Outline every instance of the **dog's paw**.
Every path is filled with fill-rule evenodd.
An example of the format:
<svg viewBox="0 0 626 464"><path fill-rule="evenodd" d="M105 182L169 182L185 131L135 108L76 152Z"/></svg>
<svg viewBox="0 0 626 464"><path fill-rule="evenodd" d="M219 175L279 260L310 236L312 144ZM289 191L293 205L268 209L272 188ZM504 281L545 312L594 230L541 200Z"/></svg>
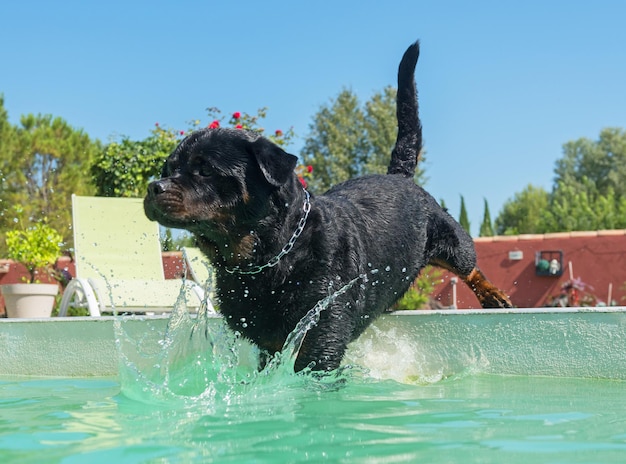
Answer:
<svg viewBox="0 0 626 464"><path fill-rule="evenodd" d="M482 308L512 308L513 306L510 300L506 294L488 281L482 272L478 268L474 268L474 270L467 276L463 278L464 280L473 291L481 304Z"/></svg>
<svg viewBox="0 0 626 464"><path fill-rule="evenodd" d="M512 308L513 306L509 298L501 291L496 289L492 289L491 291L485 294L478 295L479 300L483 308Z"/></svg>

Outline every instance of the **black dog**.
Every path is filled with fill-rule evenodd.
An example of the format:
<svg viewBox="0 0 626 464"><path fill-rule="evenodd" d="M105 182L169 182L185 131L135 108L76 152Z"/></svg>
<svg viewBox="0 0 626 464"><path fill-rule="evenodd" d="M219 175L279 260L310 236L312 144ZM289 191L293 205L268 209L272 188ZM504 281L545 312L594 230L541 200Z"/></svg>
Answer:
<svg viewBox="0 0 626 464"><path fill-rule="evenodd" d="M387 175L372 175L348 181L315 198L303 190L294 172L297 158L256 133L231 129L208 129L196 131L181 142L165 163L162 179L151 183L145 201L145 215L165 226L186 229L194 234L199 246L214 264L220 309L232 329L241 333L270 355L280 350L288 335L315 304L359 276L367 276L338 297L322 312L318 324L307 333L296 361L295 369L333 370L339 366L348 343L357 338L374 318L393 305L406 291L424 266L431 263L456 273L473 289L483 307L511 307L508 297L488 282L477 267L472 239L436 201L412 180L422 145L414 72L420 48L416 42L405 53L399 67L397 104L398 136Z"/></svg>

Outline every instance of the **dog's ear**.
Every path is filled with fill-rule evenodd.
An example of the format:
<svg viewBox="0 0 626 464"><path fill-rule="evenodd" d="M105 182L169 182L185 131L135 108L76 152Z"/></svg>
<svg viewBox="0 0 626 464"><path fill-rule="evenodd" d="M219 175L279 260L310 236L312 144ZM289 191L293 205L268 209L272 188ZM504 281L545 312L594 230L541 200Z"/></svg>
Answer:
<svg viewBox="0 0 626 464"><path fill-rule="evenodd" d="M293 174L297 161L297 157L288 153L283 150L279 146L264 138L260 138L251 143L252 152L266 180L272 185L277 187L285 184Z"/></svg>

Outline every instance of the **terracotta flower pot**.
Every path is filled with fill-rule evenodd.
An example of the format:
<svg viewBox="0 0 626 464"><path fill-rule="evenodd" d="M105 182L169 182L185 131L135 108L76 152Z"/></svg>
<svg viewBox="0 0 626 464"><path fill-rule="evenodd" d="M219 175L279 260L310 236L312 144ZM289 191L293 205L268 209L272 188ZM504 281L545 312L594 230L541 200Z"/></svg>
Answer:
<svg viewBox="0 0 626 464"><path fill-rule="evenodd" d="M22 283L18 284L11 284L1 285L0 289L4 298L8 318L35 318L50 317L55 303L55 296L58 294L59 288L57 284L39 284Z"/></svg>

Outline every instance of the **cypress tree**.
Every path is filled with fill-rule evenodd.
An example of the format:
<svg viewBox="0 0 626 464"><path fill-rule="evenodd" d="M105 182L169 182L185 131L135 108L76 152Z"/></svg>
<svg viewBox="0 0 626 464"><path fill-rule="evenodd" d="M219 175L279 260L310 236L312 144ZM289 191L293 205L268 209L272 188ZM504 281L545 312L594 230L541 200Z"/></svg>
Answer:
<svg viewBox="0 0 626 464"><path fill-rule="evenodd" d="M459 221L460 225L468 232L469 235L470 231L470 224L465 204L464 198L461 194L461 208L460 212Z"/></svg>
<svg viewBox="0 0 626 464"><path fill-rule="evenodd" d="M492 220L491 220L489 208L486 198L484 200L484 212L483 221L480 227L479 236L482 237L490 237L494 235Z"/></svg>

